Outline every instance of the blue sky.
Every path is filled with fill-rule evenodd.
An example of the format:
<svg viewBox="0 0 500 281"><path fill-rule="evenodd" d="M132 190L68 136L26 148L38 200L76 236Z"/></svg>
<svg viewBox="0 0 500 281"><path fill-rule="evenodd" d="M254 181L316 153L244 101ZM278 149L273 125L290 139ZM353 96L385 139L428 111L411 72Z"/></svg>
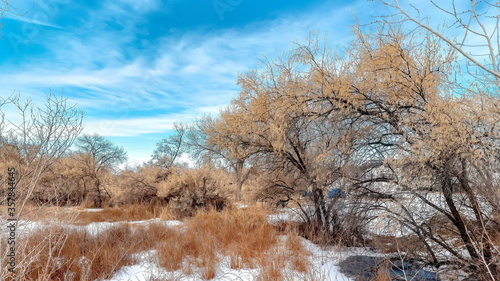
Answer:
<svg viewBox="0 0 500 281"><path fill-rule="evenodd" d="M238 94L237 75L255 66L259 58L266 54L272 56L289 48L291 42L304 42L310 30L328 31L330 43L341 46L347 44L351 38L348 26L354 22L352 12L355 7L359 17L368 19L371 13L380 13L381 4L365 1L336 1L190 0L113 0L91 1L45 0L10 1L25 16L19 17L7 15L2 18L2 38L0 42L0 96L5 97L15 92L40 102L49 91L60 93L84 109L86 116L84 121L86 133L100 133L127 150L132 164L149 160L157 141L169 134L173 121L190 122L207 113L214 114Z"/></svg>

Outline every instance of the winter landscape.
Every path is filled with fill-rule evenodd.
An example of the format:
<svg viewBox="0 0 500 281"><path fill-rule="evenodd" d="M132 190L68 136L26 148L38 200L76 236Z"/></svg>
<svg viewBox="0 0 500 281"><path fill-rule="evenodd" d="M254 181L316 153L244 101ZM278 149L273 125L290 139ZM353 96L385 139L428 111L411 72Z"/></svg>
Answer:
<svg viewBox="0 0 500 281"><path fill-rule="evenodd" d="M0 0L0 280L261 280L440 281L500 279L500 1L363 1L272 1L219 0L209 1L111 0L74 2L63 0Z"/></svg>

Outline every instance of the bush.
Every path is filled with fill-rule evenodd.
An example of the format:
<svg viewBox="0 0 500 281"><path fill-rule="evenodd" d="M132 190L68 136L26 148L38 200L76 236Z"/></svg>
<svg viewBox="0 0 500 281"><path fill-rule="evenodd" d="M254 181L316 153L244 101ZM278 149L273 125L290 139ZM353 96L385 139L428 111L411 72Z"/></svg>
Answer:
<svg viewBox="0 0 500 281"><path fill-rule="evenodd" d="M197 209L212 208L219 211L225 208L228 204L229 185L231 184L226 173L211 166L204 166L199 169L177 169L170 174L166 181L160 183L159 192L159 197L163 197L168 203L173 214L182 217L193 216Z"/></svg>

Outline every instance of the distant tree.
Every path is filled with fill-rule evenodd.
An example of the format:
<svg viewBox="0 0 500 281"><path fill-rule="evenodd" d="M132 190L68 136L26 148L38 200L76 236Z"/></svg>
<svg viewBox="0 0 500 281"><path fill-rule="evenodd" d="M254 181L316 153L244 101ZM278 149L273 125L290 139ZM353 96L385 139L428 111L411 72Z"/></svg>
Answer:
<svg viewBox="0 0 500 281"><path fill-rule="evenodd" d="M241 130L245 124L241 123L241 119L235 118L239 113L237 108L228 107L221 111L221 115L215 119L210 116L205 116L197 121L188 131L188 140L187 144L192 154L201 161L209 161L227 169L233 173L235 181L234 197L237 202L242 198L241 191L243 185L248 178L252 170L257 164L256 160L259 148L251 147L244 145Z"/></svg>
<svg viewBox="0 0 500 281"><path fill-rule="evenodd" d="M186 126L181 123L180 124L174 123L174 134L171 135L161 140L156 144L157 148L153 152L152 158L156 165L160 166L166 169L170 168L182 155L186 151L185 144Z"/></svg>
<svg viewBox="0 0 500 281"><path fill-rule="evenodd" d="M95 193L94 203L95 207L102 207L103 197L103 191L101 187L101 178L104 172L113 171L117 165L124 163L127 159L127 153L122 147L118 147L101 135L95 134L92 135L88 134L84 134L77 139L76 144L81 155L82 155L81 160L83 162L84 172L84 177L89 179Z"/></svg>

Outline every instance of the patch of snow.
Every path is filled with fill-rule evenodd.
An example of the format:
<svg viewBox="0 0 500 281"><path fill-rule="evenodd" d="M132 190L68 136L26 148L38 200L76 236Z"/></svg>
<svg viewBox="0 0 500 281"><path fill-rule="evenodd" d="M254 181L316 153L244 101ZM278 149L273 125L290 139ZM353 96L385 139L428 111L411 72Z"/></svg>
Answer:
<svg viewBox="0 0 500 281"><path fill-rule="evenodd" d="M85 209L82 211L91 212L99 212L103 210L104 209L94 208L87 208L89 209Z"/></svg>
<svg viewBox="0 0 500 281"><path fill-rule="evenodd" d="M111 222L97 222L91 223L87 225L81 226L73 226L78 229L87 231L90 235L97 235L106 230L110 228L124 223L138 225L147 225L151 223L155 223L162 224L168 227L172 227L182 225L183 223L177 220L163 221L157 218L153 219L138 221L133 221Z"/></svg>
<svg viewBox="0 0 500 281"><path fill-rule="evenodd" d="M133 224L148 225L146 224L155 223L162 224L169 227L178 226L183 224L184 223L178 220L172 220L164 221L158 218L153 219L138 221L132 221L127 223Z"/></svg>
<svg viewBox="0 0 500 281"><path fill-rule="evenodd" d="M238 209L247 208L248 206L248 205L236 202L234 204Z"/></svg>
<svg viewBox="0 0 500 281"><path fill-rule="evenodd" d="M310 271L305 273L300 273L295 271L288 267L283 271L285 280L312 280L353 281L354 279L348 277L341 273L338 265L339 261L339 255L338 250L343 251L346 249L337 249L332 247L323 249L307 240L302 238L302 243L311 254L309 258L311 266ZM169 272L158 266L158 257L155 250L152 250L135 255L137 264L121 268L109 281L127 280L134 281L150 280L152 278L166 280L190 280L197 281L202 279L197 268L192 268L192 273L188 275L184 273L180 270ZM246 268L232 269L230 265L230 256L220 256L220 261L217 267L215 277L210 280L221 281L228 281L232 280L247 281L257 280L260 272L259 268ZM349 255L353 255L370 250L355 248L352 252L349 248ZM286 235L279 238L284 242L286 239Z"/></svg>
<svg viewBox="0 0 500 281"><path fill-rule="evenodd" d="M299 209L297 208L288 208L280 210L279 209L278 213L268 215L268 222L272 224L277 224L283 222L289 221L296 222L303 222L304 220L303 215Z"/></svg>
<svg viewBox="0 0 500 281"><path fill-rule="evenodd" d="M48 226L48 224L44 222L36 221L22 220L18 220L17 223L16 231L16 235L20 236L32 233L37 230L42 229ZM1 231L0 229L0 234L3 233L8 233L9 231L8 226L14 221L1 220L0 223Z"/></svg>

